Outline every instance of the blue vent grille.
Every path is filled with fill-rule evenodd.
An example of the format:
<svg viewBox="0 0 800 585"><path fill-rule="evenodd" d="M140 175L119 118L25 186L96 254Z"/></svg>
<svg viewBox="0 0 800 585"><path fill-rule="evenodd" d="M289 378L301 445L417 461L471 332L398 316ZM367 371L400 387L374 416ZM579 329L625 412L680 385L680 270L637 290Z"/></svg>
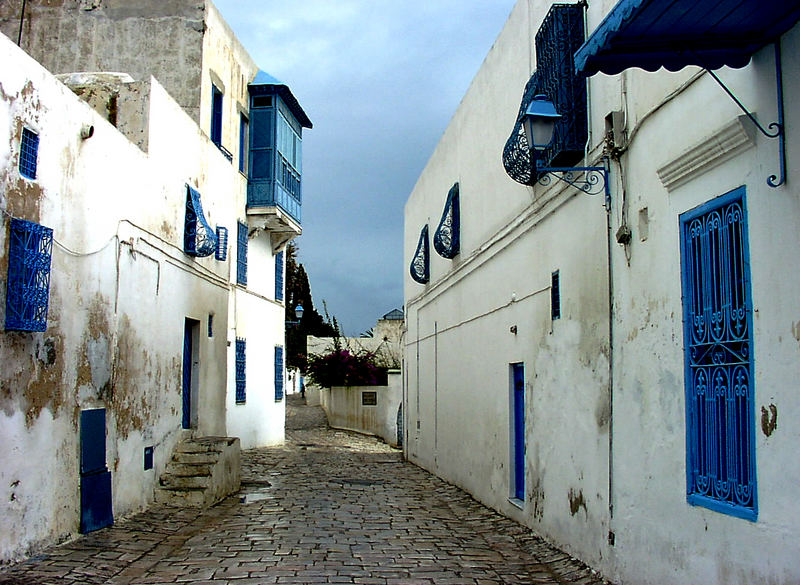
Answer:
<svg viewBox="0 0 800 585"><path fill-rule="evenodd" d="M210 226L205 218L200 200L200 193L187 184L184 241L184 252L190 256L199 257L208 257L217 250L217 234Z"/></svg>
<svg viewBox="0 0 800 585"><path fill-rule="evenodd" d="M39 136L35 133L27 128L23 128L22 136L20 146L19 169L20 174L30 179L36 179Z"/></svg>
<svg viewBox="0 0 800 585"><path fill-rule="evenodd" d="M753 367L752 316L746 212L743 186L691 212L680 215L683 287L687 429L687 499L691 503L754 521L757 517Z"/></svg>
<svg viewBox="0 0 800 585"><path fill-rule="evenodd" d="M241 222L238 222L237 243L237 283L246 286L247 284L247 264L248 242L248 229L247 225Z"/></svg>
<svg viewBox="0 0 800 585"><path fill-rule="evenodd" d="M228 238L228 228L221 226L216 226L216 236L215 259L223 262L227 260Z"/></svg>
<svg viewBox="0 0 800 585"><path fill-rule="evenodd" d="M20 219L12 218L10 223L8 279L7 284L5 329L21 331L45 331L47 327L47 318L49 299L50 273L53 239L53 230L35 223Z"/></svg>
<svg viewBox="0 0 800 585"><path fill-rule="evenodd" d="M425 225L421 231L417 247L410 265L410 274L413 280L421 284L426 284L430 278L430 267L429 236L428 225Z"/></svg>
<svg viewBox="0 0 800 585"><path fill-rule="evenodd" d="M281 401L284 397L284 380L283 357L284 348L280 346L275 346L275 401Z"/></svg>
<svg viewBox="0 0 800 585"><path fill-rule="evenodd" d="M460 252L460 215L459 184L455 183L449 191L442 217L433 238L434 247L438 254L445 258L452 259Z"/></svg>
<svg viewBox="0 0 800 585"><path fill-rule="evenodd" d="M281 302L284 298L284 252L282 251L275 256L275 299Z"/></svg>
<svg viewBox="0 0 800 585"><path fill-rule="evenodd" d="M237 404L242 404L246 402L246 340L241 338L237 338L235 343L236 357L236 393L235 400Z"/></svg>

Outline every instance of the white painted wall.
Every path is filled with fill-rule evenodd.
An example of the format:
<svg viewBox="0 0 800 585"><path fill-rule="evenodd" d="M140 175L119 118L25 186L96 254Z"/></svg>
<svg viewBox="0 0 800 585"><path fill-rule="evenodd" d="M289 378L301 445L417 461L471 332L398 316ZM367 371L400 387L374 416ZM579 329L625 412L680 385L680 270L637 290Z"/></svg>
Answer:
<svg viewBox="0 0 800 585"><path fill-rule="evenodd" d="M453 261L439 257L431 246L431 282L421 286L405 275L407 457L469 491L480 500L523 523L620 583L789 584L800 580L796 559L800 510L793 501L800 468L794 449L799 434L791 423L800 407L793 383L800 350L796 295L798 276L789 268L800 247L798 192L792 181L799 111L791 97L798 91L800 33L794 29L782 39L789 183L778 190L766 186L766 177L778 170L777 143L742 128L743 145L720 157L705 154L678 184L664 184L658 174L698 146L718 145L742 113L709 76L691 67L677 73L631 70L616 76L597 75L590 80L590 165L600 155L605 116L613 110L625 109L630 146L620 163L611 164L612 204L608 229L602 202L566 189L519 186L506 176L501 164L502 148L512 128L525 83L534 67L532 38L551 3L535 0L518 2L408 199L405 212L405 259L408 267L423 224L435 231L450 186L460 182L463 251ZM754 322L756 447L759 500L759 520L751 522L690 505L686 501L685 397L678 215L742 185L747 189ZM772 48L766 48L744 70L721 69L720 76L765 125L777 118ZM509 363L524 362L526 389L526 500L521 511L506 500L511 492ZM608 241L624 221L634 232L630 247L609 240L613 281L613 328L609 330ZM550 321L549 274L558 268L561 278L562 319ZM588 7L588 31L592 31L616 2L607 0ZM778 410L778 428L768 436L759 421L772 404Z"/></svg>

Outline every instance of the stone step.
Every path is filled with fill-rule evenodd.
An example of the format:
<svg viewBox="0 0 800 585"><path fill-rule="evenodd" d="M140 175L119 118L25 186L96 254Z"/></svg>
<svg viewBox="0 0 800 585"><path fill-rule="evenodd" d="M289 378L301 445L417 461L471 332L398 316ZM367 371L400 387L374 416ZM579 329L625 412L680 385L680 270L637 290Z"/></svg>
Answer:
<svg viewBox="0 0 800 585"><path fill-rule="evenodd" d="M193 452L176 452L173 454L171 462L188 465L195 464L205 464L214 465L219 459L221 453L217 451Z"/></svg>
<svg viewBox="0 0 800 585"><path fill-rule="evenodd" d="M176 475L169 473L163 473L159 480L160 486L175 489L204 489L210 486L211 480L211 475Z"/></svg>
<svg viewBox="0 0 800 585"><path fill-rule="evenodd" d="M207 502L206 489L169 489L161 487L157 489L155 493L155 499L157 503L175 507L202 507L214 502Z"/></svg>
<svg viewBox="0 0 800 585"><path fill-rule="evenodd" d="M186 463L173 460L166 465L165 474L176 476L210 476L212 473L213 462L207 463Z"/></svg>

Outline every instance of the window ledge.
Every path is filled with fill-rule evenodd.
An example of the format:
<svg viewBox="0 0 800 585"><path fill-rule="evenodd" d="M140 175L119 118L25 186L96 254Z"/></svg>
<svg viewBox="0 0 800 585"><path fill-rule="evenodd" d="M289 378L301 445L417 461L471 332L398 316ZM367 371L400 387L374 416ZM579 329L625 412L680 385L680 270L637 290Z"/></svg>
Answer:
<svg viewBox="0 0 800 585"><path fill-rule="evenodd" d="M510 503L517 508L521 510L524 510L525 501L518 498L508 498L508 502Z"/></svg>

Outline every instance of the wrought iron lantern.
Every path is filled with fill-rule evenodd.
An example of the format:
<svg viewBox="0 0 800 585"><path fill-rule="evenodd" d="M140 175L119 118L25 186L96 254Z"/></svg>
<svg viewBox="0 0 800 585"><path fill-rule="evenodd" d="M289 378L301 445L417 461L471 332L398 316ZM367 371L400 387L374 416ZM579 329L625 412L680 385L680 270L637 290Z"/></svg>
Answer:
<svg viewBox="0 0 800 585"><path fill-rule="evenodd" d="M556 110L552 102L543 95L536 95L531 102L522 117L522 123L538 183L545 185L550 184L552 176L579 189L588 194L597 194L604 192L606 209L610 209L610 188L608 182L608 166L560 167L548 167L542 165L537 153L548 147L552 141L555 127L561 116Z"/></svg>

